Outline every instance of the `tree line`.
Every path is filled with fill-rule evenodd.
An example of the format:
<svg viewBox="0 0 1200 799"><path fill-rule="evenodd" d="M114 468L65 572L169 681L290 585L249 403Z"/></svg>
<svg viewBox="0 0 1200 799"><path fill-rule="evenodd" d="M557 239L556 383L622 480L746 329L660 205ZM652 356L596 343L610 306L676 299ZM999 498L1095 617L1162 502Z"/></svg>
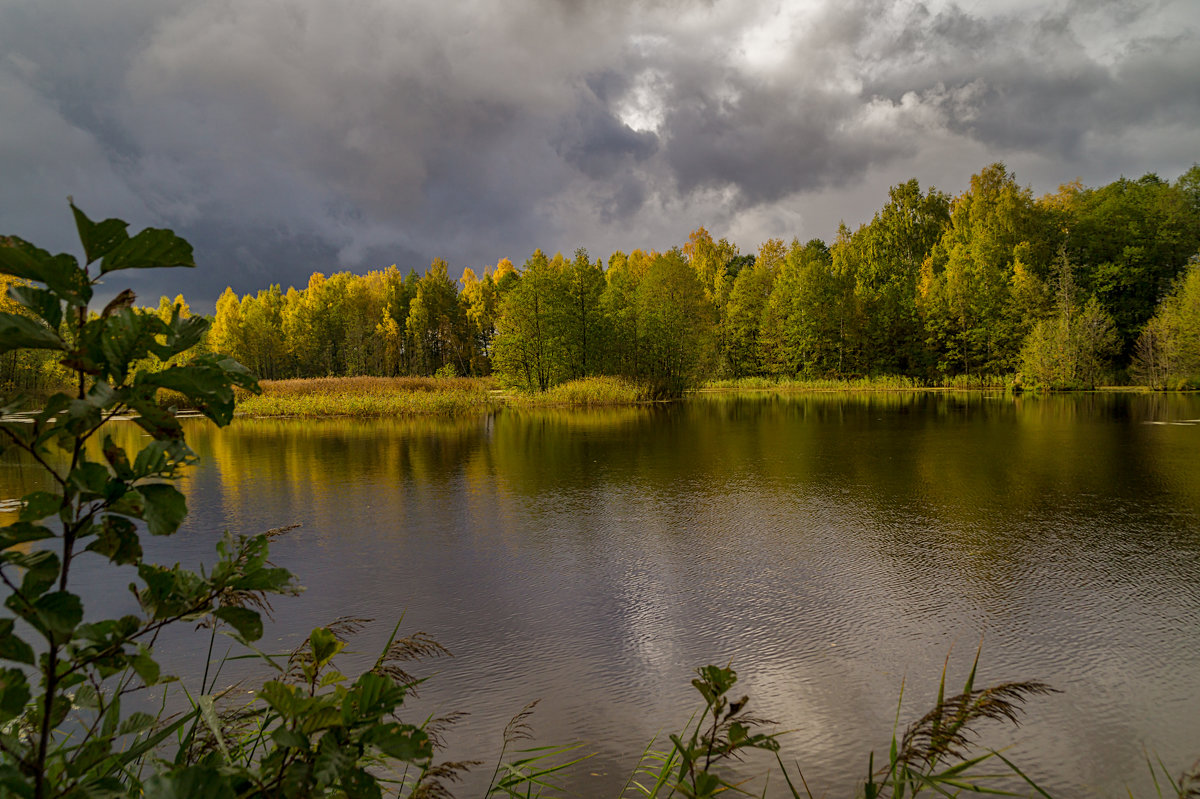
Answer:
<svg viewBox="0 0 1200 799"><path fill-rule="evenodd" d="M887 201L871 220L853 230L843 224L832 242L770 239L750 254L699 226L680 247L661 252L640 249L595 260L582 247L569 256L534 251L518 269L506 258L479 274L469 267L455 282L444 259L435 259L423 275L391 267L363 275L315 273L303 289L273 287L240 297L229 288L218 298L208 347L229 353L265 379L338 375L496 375L508 385L537 391L574 378L603 374L627 376L671 394L711 378L816 378L900 375L932 382L1016 375L1027 385L1086 387L1101 381L1138 382L1157 387L1200 385L1200 164L1171 182L1151 174L1090 189L1076 181L1038 198L1001 163L984 168L956 198L912 180L890 188Z"/></svg>

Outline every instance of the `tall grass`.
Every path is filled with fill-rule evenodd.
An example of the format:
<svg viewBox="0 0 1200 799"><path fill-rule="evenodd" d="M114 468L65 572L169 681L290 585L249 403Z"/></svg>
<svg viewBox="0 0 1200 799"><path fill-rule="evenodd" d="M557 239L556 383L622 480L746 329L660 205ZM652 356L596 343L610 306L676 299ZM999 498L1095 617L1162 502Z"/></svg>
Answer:
<svg viewBox="0 0 1200 799"><path fill-rule="evenodd" d="M238 396L237 411L238 415L264 417L281 416L381 416L435 414L447 415L485 411L495 407L491 380L475 378L419 378L346 377L272 381L262 381L263 394L257 396L244 393Z"/></svg>
<svg viewBox="0 0 1200 799"><path fill-rule="evenodd" d="M702 390L710 389L719 390L753 390L842 391L848 390L863 391L911 391L926 387L923 381L916 378L900 375L883 375L885 376L846 378L821 378L787 377L777 378L753 376L709 381L702 386Z"/></svg>
<svg viewBox="0 0 1200 799"><path fill-rule="evenodd" d="M587 406L625 405L651 401L655 398L650 387L620 377L606 376L594 376L569 381L550 388L545 392L533 394L521 393L509 395L505 398L507 404L517 407L559 406L564 405Z"/></svg>
<svg viewBox="0 0 1200 799"><path fill-rule="evenodd" d="M773 377L751 376L713 380L704 383L700 390L763 390L786 391L910 391L934 389L971 390L1012 388L1013 376L995 375L966 375L944 376L928 381L919 378L902 375L879 375L873 376L816 378L812 377Z"/></svg>

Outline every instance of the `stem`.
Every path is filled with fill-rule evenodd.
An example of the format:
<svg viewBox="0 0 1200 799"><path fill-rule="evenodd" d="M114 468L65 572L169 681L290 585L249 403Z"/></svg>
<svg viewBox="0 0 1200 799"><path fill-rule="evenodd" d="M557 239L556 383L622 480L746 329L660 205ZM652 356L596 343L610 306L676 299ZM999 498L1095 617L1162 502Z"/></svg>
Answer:
<svg viewBox="0 0 1200 799"><path fill-rule="evenodd" d="M45 793L45 764L49 741L53 704L58 681L57 668L59 646L52 641L48 655L48 667L46 673L46 687L43 699L44 710L39 735L39 741L34 764L34 799L44 799Z"/></svg>

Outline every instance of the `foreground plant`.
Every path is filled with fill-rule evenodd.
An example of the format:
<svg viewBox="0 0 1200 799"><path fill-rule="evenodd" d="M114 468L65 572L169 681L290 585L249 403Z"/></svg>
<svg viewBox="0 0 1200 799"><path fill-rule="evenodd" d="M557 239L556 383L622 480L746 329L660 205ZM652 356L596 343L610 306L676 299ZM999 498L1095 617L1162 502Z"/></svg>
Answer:
<svg viewBox="0 0 1200 799"><path fill-rule="evenodd" d="M775 723L748 713L749 696L731 700L728 695L737 681L736 672L730 667L707 666L697 669L692 685L704 699L704 705L680 733L669 736L673 748L656 752L653 740L643 753L622 794L631 790L647 798L681 796L690 799L706 799L727 791L749 795L739 782L733 782L725 767L732 761L739 761L752 750L779 752L778 733L761 732L761 728Z"/></svg>
<svg viewBox="0 0 1200 799"><path fill-rule="evenodd" d="M27 453L47 476L49 489L24 496L17 521L0 528L0 579L6 590L0 637L0 795L34 798L104 796L379 796L379 783L364 767L380 757L427 765L432 751L425 732L390 719L405 694L404 682L382 664L345 687L343 675L328 668L341 643L327 628L313 631L304 657L294 662L300 681L268 681L256 694L272 715L263 717L263 736L247 757L238 760L226 744L192 764L183 745L175 762L161 760L163 746L173 735L190 741L202 720L223 745L223 733L212 725L212 697L201 695L192 711L168 722L142 712L124 713L121 703L129 694L167 681L151 650L161 629L177 621L222 623L233 638L247 645L262 636L262 618L249 599L296 592L292 574L268 563L268 536L222 538L216 563L201 573L144 561L140 536L174 534L188 514L184 496L172 483L194 459L173 406L159 407L159 392L169 390L220 426L230 423L236 388L258 392L255 377L229 357L193 353L209 326L202 317L182 318L177 307L168 321L133 309L134 292L123 290L97 314L88 309L98 283L112 271L137 268L194 266L191 245L168 230L146 229L131 237L123 220L92 221L71 203L86 262L82 267L70 254L52 255L17 237L0 237L0 272L21 279L10 291L20 311L0 313L0 354L19 349L50 350L72 374L73 392L52 395L41 410L20 416L26 398L7 397L0 408L0 442ZM138 614L85 622L84 598L74 590L72 567L85 556L134 569ZM104 430L117 416L130 416L152 439L137 452L127 452Z"/></svg>

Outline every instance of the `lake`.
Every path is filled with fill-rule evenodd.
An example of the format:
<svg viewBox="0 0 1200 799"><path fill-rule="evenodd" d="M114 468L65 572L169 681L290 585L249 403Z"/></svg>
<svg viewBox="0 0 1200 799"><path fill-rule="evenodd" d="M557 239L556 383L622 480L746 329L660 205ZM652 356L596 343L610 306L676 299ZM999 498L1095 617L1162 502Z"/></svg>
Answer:
<svg viewBox="0 0 1200 799"><path fill-rule="evenodd" d="M783 760L798 763L816 796L848 796L865 775L869 750L885 758L903 684L902 726L931 707L947 659L949 688L959 689L981 644L979 684L1037 678L1061 692L1031 701L1019 729L988 727L984 743L1014 746L1005 753L1059 796L1124 796L1126 784L1149 796L1144 748L1178 773L1200 754L1200 396L1110 393L1044 397L941 393L701 395L673 405L591 410L501 411L483 418L377 420L241 420L225 430L190 421L186 433L203 462L184 480L192 515L177 537L145 541L152 560L208 563L221 530L250 533L297 522L303 525L274 544L275 560L296 572L307 593L277 601L266 647L281 650L296 645L313 627L347 615L378 620L352 642L351 665L367 666L399 617L404 631L426 631L455 655L413 667L430 676L413 711L469 714L448 731L448 757L488 759L456 793L478 796L508 720L530 700L541 699L530 721L538 743L581 742L594 756L571 773L567 786L586 796L616 796L651 737L679 729L699 703L689 681L698 665L732 663L755 711L785 727ZM91 597L89 616L127 610L127 570L92 568L81 573ZM163 645L164 660L184 677L201 672L207 637L179 629ZM0 499L16 498L39 482L30 465L8 454L0 469ZM140 431L126 423L119 434L131 444ZM767 771L766 760L747 766L748 775ZM777 772L767 793L783 788Z"/></svg>

